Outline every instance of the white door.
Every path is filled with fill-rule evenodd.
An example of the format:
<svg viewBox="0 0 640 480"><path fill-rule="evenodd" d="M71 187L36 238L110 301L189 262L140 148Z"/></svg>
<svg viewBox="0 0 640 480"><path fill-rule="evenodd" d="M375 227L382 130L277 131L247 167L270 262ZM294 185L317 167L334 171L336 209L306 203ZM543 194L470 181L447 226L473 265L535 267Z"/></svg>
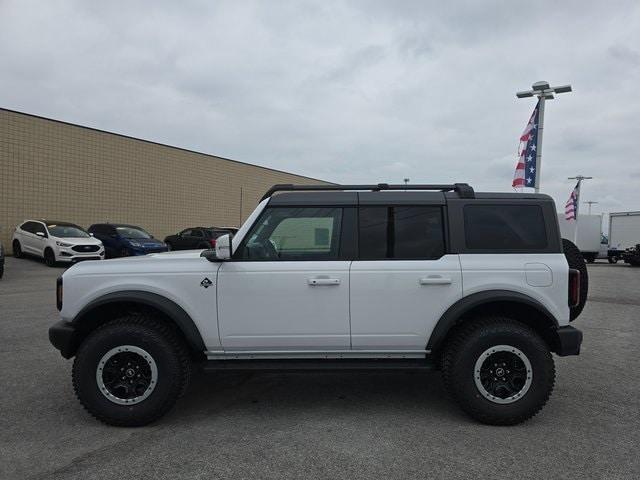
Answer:
<svg viewBox="0 0 640 480"><path fill-rule="evenodd" d="M43 223L35 222L35 233L32 240L33 252L37 255L43 257L44 255L44 250L47 246L47 242L48 234L45 227Z"/></svg>
<svg viewBox="0 0 640 480"><path fill-rule="evenodd" d="M339 259L342 208L306 207L268 207L245 238L234 255L234 260L223 263L218 273L218 314L221 343L225 351L313 351L348 350L350 345L349 314L349 261Z"/></svg>
<svg viewBox="0 0 640 480"><path fill-rule="evenodd" d="M429 336L442 314L462 296L461 268L458 255L445 254L444 236L441 206L400 206L394 207L360 206L359 227L360 260L352 262L350 280L352 349L360 350L424 352Z"/></svg>

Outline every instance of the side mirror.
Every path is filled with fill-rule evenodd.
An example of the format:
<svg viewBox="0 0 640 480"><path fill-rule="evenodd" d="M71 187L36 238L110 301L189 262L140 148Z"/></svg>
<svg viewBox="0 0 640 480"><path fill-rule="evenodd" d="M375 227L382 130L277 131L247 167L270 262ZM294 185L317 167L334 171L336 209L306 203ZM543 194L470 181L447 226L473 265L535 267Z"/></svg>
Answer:
<svg viewBox="0 0 640 480"><path fill-rule="evenodd" d="M94 233L90 233L88 234L92 237L94 237Z"/></svg>
<svg viewBox="0 0 640 480"><path fill-rule="evenodd" d="M231 257L231 239L229 233L221 236L216 239L215 249L216 255L219 260L229 260Z"/></svg>
<svg viewBox="0 0 640 480"><path fill-rule="evenodd" d="M219 262L229 260L231 257L230 239L228 234L218 237L216 240L216 244L214 248L203 251L200 256L205 258L211 262Z"/></svg>
<svg viewBox="0 0 640 480"><path fill-rule="evenodd" d="M37 233L36 231L36 235L40 237L43 237L44 239L45 235L44 232L42 232L38 231Z"/></svg>

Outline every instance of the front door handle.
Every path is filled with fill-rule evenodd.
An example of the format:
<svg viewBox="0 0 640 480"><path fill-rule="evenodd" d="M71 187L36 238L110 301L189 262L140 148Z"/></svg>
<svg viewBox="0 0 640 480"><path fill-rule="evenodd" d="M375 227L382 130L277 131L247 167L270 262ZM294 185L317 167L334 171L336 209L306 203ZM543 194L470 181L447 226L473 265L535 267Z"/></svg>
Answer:
<svg viewBox="0 0 640 480"><path fill-rule="evenodd" d="M336 286L340 284L340 278L317 277L315 278L308 278L307 282L309 286Z"/></svg>
<svg viewBox="0 0 640 480"><path fill-rule="evenodd" d="M424 277L419 280L420 285L450 285L452 282L451 278L445 277L438 275L429 275L428 277Z"/></svg>

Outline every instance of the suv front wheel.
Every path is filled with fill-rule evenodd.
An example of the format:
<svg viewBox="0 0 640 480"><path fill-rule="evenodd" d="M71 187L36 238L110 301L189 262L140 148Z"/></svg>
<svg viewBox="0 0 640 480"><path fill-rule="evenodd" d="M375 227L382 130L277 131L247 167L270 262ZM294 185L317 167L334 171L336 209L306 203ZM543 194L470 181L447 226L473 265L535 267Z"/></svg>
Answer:
<svg viewBox="0 0 640 480"><path fill-rule="evenodd" d="M90 334L79 348L73 366L73 384L77 397L88 412L104 423L119 426L141 426L153 422L165 414L185 391L189 381L191 365L188 353L182 341L170 327L141 314L133 314L102 325Z"/></svg>
<svg viewBox="0 0 640 480"><path fill-rule="evenodd" d="M555 378L555 368L549 348L543 339L526 325L505 317L489 317L473 322L457 331L445 347L442 358L443 379L447 390L465 412L480 422L495 425L514 425L533 417L545 405L553 389Z"/></svg>

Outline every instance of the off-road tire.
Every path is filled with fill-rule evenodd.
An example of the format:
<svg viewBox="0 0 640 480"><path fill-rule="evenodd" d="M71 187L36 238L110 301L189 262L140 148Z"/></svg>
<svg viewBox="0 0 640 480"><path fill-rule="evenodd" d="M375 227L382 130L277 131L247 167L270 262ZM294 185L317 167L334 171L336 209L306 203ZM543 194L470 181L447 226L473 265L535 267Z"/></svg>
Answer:
<svg viewBox="0 0 640 480"><path fill-rule="evenodd" d="M577 269L580 273L580 292L578 305L570 308L570 320L576 319L581 313L587 301L588 287L588 273L586 264L583 256L575 244L567 239L562 239L563 251L570 269Z"/></svg>
<svg viewBox="0 0 640 480"><path fill-rule="evenodd" d="M55 267L56 265L56 261L55 254L51 248L47 247L44 251L44 261L47 266L51 267Z"/></svg>
<svg viewBox="0 0 640 480"><path fill-rule="evenodd" d="M23 258L24 255L22 251L20 243L18 240L14 240L12 245L13 251L13 256L16 258Z"/></svg>
<svg viewBox="0 0 640 480"><path fill-rule="evenodd" d="M619 259L618 258L617 256L612 256L608 257L608 262L611 264L617 264Z"/></svg>
<svg viewBox="0 0 640 480"><path fill-rule="evenodd" d="M497 316L493 316L475 320L458 328L447 342L441 358L441 364L444 384L449 394L469 416L482 423L493 425L513 425L526 421L538 413L546 403L552 392L555 380L555 366L548 345L536 332L527 326L513 319ZM477 361L486 350L499 345L508 345L516 348L525 354L531 365L532 374L530 387L523 396L512 403L504 404L494 403L481 394L474 380L474 370Z"/></svg>
<svg viewBox="0 0 640 480"><path fill-rule="evenodd" d="M173 407L177 399L184 394L189 384L191 372L191 361L185 344L172 327L143 314L131 314L101 325L85 339L78 350L73 366L72 374L74 391L80 402L89 413L99 420L109 425L135 427L146 425L162 417ZM100 359L111 349L123 345L130 345L143 349L151 355L157 366L158 375L155 387L149 396L140 402L132 405L120 405L112 402L99 390L96 374Z"/></svg>

